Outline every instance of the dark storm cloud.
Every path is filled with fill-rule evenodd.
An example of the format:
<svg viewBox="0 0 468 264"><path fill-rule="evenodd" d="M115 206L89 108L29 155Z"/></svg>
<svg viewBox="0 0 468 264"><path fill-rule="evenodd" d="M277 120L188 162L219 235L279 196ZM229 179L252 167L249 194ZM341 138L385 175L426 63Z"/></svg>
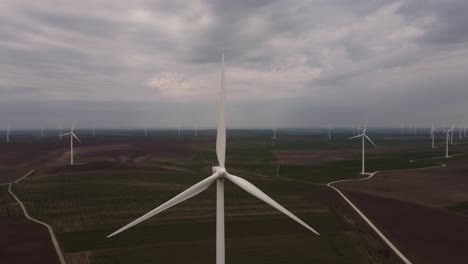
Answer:
<svg viewBox="0 0 468 264"><path fill-rule="evenodd" d="M468 2L461 0L438 1L414 0L392 1L385 0L287 1L219 1L211 0L189 1L102 1L8 0L0 2L0 102L4 110L0 117L22 120L17 126L32 126L39 119L52 124L78 117L84 125L106 119L108 127L149 125L160 126L173 126L178 124L211 126L216 116L213 112L218 95L220 54L226 53L226 71L231 126L305 126L326 125L331 120L345 124L355 123L367 116L377 120L378 125L398 125L404 117L427 123L447 117L468 121L464 114L468 109L462 99L468 96L465 89L468 48ZM24 109L32 111L30 117Z"/></svg>

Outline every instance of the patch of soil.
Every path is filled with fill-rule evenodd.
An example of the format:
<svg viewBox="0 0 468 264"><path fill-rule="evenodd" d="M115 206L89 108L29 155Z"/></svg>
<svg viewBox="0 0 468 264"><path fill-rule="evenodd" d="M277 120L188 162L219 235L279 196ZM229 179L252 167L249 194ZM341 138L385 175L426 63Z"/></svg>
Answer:
<svg viewBox="0 0 468 264"><path fill-rule="evenodd" d="M466 217L442 210L418 205L406 202L356 192L344 191L349 198L402 252L412 263L435 264L448 263L458 264L466 263L468 256L468 217Z"/></svg>
<svg viewBox="0 0 468 264"><path fill-rule="evenodd" d="M459 159L450 160L440 160L440 162L447 162L448 166L437 168L418 170L393 171L378 173L373 178L364 181L344 182L335 184L335 187L350 191L364 193L419 204L425 206L439 208L443 208L456 203L468 201L468 176L467 159Z"/></svg>
<svg viewBox="0 0 468 264"><path fill-rule="evenodd" d="M4 217L0 217L0 263L17 264L36 264L40 263L51 264L60 264L58 257L49 235L47 228L26 219Z"/></svg>
<svg viewBox="0 0 468 264"><path fill-rule="evenodd" d="M343 160L352 159L352 156L359 153L359 150L341 150L343 149L335 150L306 150L276 150L272 152L277 156L279 160L282 160L284 165L313 165L320 164L325 162Z"/></svg>

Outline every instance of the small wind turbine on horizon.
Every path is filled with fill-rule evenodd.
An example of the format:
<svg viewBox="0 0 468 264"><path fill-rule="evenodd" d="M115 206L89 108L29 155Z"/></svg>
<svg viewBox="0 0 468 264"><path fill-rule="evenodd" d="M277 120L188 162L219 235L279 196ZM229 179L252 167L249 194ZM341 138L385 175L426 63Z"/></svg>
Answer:
<svg viewBox="0 0 468 264"><path fill-rule="evenodd" d="M6 143L9 143L10 141L10 126L8 125L6 133Z"/></svg>
<svg viewBox="0 0 468 264"><path fill-rule="evenodd" d="M60 124L59 129L59 137L61 141L62 139L62 127Z"/></svg>
<svg viewBox="0 0 468 264"><path fill-rule="evenodd" d="M431 133L432 143L432 149L435 149L435 132L439 130L435 128L434 125L432 125L430 133Z"/></svg>
<svg viewBox="0 0 468 264"><path fill-rule="evenodd" d="M273 135L272 139L275 140L276 140L276 128L271 129L273 130Z"/></svg>
<svg viewBox="0 0 468 264"><path fill-rule="evenodd" d="M328 124L328 141L331 141L331 131L332 129L331 124Z"/></svg>
<svg viewBox="0 0 468 264"><path fill-rule="evenodd" d="M446 158L449 158L449 138L452 133L453 136L453 131L454 127L453 125L450 129L446 130L445 129L443 130L446 134Z"/></svg>
<svg viewBox="0 0 468 264"><path fill-rule="evenodd" d="M320 235L315 230L271 198L252 184L244 179L228 173L225 167L226 143L225 103L225 86L224 63L224 54L222 58L221 85L221 90L219 106L219 112L216 141L216 153L219 166L212 167L213 174L179 194L170 200L116 231L107 237L111 237L148 219L159 213L200 193L208 188L212 183L216 182L217 191L216 196L216 264L225 264L225 221L224 198L224 181L227 180L233 183L245 191L268 204L283 213L314 233Z"/></svg>
<svg viewBox="0 0 468 264"><path fill-rule="evenodd" d="M147 137L147 128L145 128L144 131L145 137Z"/></svg>
<svg viewBox="0 0 468 264"><path fill-rule="evenodd" d="M73 143L73 138L75 138L78 142L82 143L81 142L78 137L74 134L74 130L76 122L76 120L73 124L71 129L70 132L64 134L60 134L60 136L63 136L70 135L70 165L72 165L74 164Z"/></svg>
<svg viewBox="0 0 468 264"><path fill-rule="evenodd" d="M361 174L364 175L365 173L365 140L367 139L375 148L376 146L372 140L366 135L366 131L368 122L366 120L365 128L364 126L363 133L353 137L349 138L350 139L358 138L362 138L362 170Z"/></svg>

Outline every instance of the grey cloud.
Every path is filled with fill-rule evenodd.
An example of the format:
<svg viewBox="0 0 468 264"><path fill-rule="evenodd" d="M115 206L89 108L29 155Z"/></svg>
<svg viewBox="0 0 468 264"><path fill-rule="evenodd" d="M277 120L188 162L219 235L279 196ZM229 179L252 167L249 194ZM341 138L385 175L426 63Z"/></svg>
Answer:
<svg viewBox="0 0 468 264"><path fill-rule="evenodd" d="M462 99L467 97L463 84L468 81L462 71L468 64L461 59L468 54L467 38L468 34L468 4L462 0L438 1L413 0L397 1L373 0L303 1L228 1L203 0L197 1L99 1L83 0L63 5L47 0L39 2L7 0L0 13L0 101L10 115L0 115L0 121L15 115L19 126L34 125L37 118L49 123L79 117L84 125L106 119L106 126L141 126L145 124L171 126L180 121L191 126L196 123L210 127L216 117L213 113L219 82L219 60L221 52L225 52L231 124L235 126L294 126L325 125L329 119L346 124L369 113L372 118L385 117L381 122L395 124L409 112L412 118L430 122L429 118L443 118L453 111L460 120L462 111L468 111ZM174 80L157 79L156 84L165 84L164 89L147 86L150 81L169 74ZM427 65L438 65L429 69L431 74L424 74ZM27 110L33 112L29 118L26 114ZM192 113L185 119L184 112Z"/></svg>

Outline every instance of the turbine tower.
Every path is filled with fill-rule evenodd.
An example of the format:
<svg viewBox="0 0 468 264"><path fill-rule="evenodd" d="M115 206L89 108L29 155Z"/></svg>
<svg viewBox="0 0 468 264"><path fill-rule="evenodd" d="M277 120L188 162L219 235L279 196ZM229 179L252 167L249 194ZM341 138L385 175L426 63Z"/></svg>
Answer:
<svg viewBox="0 0 468 264"><path fill-rule="evenodd" d="M328 141L331 141L331 131L332 129L331 124L328 124Z"/></svg>
<svg viewBox="0 0 468 264"><path fill-rule="evenodd" d="M446 132L446 158L449 158L449 141L450 135L453 135L454 126L453 125L450 129L446 130L444 129L445 134Z"/></svg>
<svg viewBox="0 0 468 264"><path fill-rule="evenodd" d="M273 130L273 135L272 139L275 140L276 140L276 128L271 129Z"/></svg>
<svg viewBox="0 0 468 264"><path fill-rule="evenodd" d="M219 112L216 142L216 152L219 166L213 167L213 175L212 175L189 188L165 203L116 231L107 237L111 237L123 231L136 225L157 214L200 193L209 187L212 183L216 182L217 189L216 198L216 264L225 264L225 255L224 200L224 180L228 180L247 192L285 214L309 230L318 235L318 232L301 220L249 182L239 177L228 173L225 168L226 140L225 107L225 97L224 54L222 58L221 85L221 93L219 105Z"/></svg>
<svg viewBox="0 0 468 264"><path fill-rule="evenodd" d="M435 149L435 141L434 143L435 139L435 132L439 130L435 128L434 125L432 125L431 130L432 145L432 149Z"/></svg>
<svg viewBox="0 0 468 264"><path fill-rule="evenodd" d="M6 136L6 143L9 143L10 141L10 126L7 127Z"/></svg>
<svg viewBox="0 0 468 264"><path fill-rule="evenodd" d="M62 127L60 124L59 129L59 137L61 141L62 139Z"/></svg>
<svg viewBox="0 0 468 264"><path fill-rule="evenodd" d="M75 138L80 144L81 142L78 137L74 134L74 130L76 122L76 120L73 124L71 129L69 133L64 134L60 134L60 136L63 136L70 135L70 165L72 165L74 164L73 147L73 138Z"/></svg>
<svg viewBox="0 0 468 264"><path fill-rule="evenodd" d="M372 140L366 135L366 131L368 122L366 120L365 128L364 126L363 132L362 134L349 138L350 139L358 138L362 138L362 170L361 174L364 175L365 173L365 142L366 138L371 144L373 144L375 148L376 146Z"/></svg>

